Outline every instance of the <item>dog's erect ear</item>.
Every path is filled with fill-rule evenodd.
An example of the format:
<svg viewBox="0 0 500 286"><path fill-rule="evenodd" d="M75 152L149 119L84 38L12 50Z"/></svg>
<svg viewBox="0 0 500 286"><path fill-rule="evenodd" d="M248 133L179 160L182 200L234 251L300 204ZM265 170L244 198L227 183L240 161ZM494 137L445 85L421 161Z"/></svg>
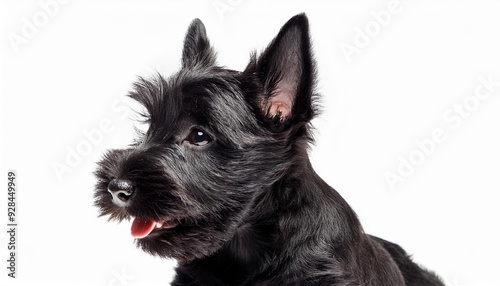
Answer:
<svg viewBox="0 0 500 286"><path fill-rule="evenodd" d="M245 71L248 75L253 74L257 76L264 89L263 93L252 99L264 118L269 123L271 128L276 131L282 130L286 124L296 122L307 122L314 116L313 99L315 80L315 65L312 55L308 24L308 20L305 14L299 14L290 19L281 29L278 34L259 57L253 56Z"/></svg>
<svg viewBox="0 0 500 286"><path fill-rule="evenodd" d="M216 57L215 53L211 47L206 33L205 27L201 20L196 18L192 22L189 27L184 41L184 45L182 59L182 68L192 68L196 66L207 67L215 65Z"/></svg>

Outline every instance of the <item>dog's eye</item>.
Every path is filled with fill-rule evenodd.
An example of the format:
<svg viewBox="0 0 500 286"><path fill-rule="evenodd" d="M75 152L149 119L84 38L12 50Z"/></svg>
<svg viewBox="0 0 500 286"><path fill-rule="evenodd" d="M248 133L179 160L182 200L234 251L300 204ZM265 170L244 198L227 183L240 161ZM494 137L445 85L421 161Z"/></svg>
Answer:
<svg viewBox="0 0 500 286"><path fill-rule="evenodd" d="M187 139L190 144L198 146L203 146L209 143L211 140L210 136L201 130L195 129L193 130L192 130Z"/></svg>

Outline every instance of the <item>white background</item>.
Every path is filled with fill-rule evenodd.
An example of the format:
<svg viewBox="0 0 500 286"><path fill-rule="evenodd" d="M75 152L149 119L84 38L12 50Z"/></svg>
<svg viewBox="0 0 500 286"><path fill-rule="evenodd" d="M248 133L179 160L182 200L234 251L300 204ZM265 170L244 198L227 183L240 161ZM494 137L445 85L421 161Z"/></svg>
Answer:
<svg viewBox="0 0 500 286"><path fill-rule="evenodd" d="M18 171L18 248L18 280L6 278L7 234L0 231L0 285L166 285L172 279L175 262L148 256L134 247L129 223L115 224L98 217L93 205L94 165L106 149L125 147L133 136L133 114L125 107L131 104L124 97L138 75L147 76L157 71L167 76L179 68L183 37L191 20L197 16L204 21L211 41L219 53L219 63L239 71L245 67L251 50L264 48L291 16L304 10L309 17L312 37L319 70L318 90L322 95L323 114L315 120L317 142L310 154L318 173L343 195L359 215L366 231L400 244L419 262L440 274L449 286L499 286L500 226L499 190L500 160L500 86L494 87L488 98L478 100L475 93L483 77L500 83L500 2L491 1L402 1L385 22L376 22L388 9L389 1L347 1L313 2L230 0L208 1L68 1L59 3L54 0L26 1L0 1L1 25L1 169L0 221L6 221L6 170L13 169ZM401 160L411 160L404 176L392 190L384 177L389 171L398 176ZM428 142L437 128L446 139L435 143L427 155L422 152L416 142ZM469 109L465 115L451 119L453 108L464 107ZM348 57L341 49L348 46L357 50ZM67 165L66 172L58 175L53 167ZM371 34L361 42L363 33ZM85 134L94 134L92 142ZM79 151L79 161L72 153Z"/></svg>

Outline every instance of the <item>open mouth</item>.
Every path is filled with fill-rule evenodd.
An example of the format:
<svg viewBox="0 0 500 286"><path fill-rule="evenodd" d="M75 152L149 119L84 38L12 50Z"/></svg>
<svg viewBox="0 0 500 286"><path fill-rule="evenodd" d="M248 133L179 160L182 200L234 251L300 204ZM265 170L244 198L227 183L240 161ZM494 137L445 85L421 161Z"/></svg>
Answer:
<svg viewBox="0 0 500 286"><path fill-rule="evenodd" d="M150 219L144 220L145 219L134 218L131 228L131 233L133 237L139 239L143 238L147 236L156 230L166 229L170 229L174 228L179 225L179 221L175 219L171 218L162 219L158 221Z"/></svg>

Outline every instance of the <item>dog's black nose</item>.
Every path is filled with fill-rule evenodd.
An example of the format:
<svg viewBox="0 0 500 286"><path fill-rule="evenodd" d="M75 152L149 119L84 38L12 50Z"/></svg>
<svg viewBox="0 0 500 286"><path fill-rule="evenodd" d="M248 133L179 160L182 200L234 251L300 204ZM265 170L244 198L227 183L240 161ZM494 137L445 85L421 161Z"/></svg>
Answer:
<svg viewBox="0 0 500 286"><path fill-rule="evenodd" d="M124 207L128 205L132 196L134 192L134 187L131 181L122 179L113 179L108 185L108 191L112 194L113 202L116 205L120 207Z"/></svg>

